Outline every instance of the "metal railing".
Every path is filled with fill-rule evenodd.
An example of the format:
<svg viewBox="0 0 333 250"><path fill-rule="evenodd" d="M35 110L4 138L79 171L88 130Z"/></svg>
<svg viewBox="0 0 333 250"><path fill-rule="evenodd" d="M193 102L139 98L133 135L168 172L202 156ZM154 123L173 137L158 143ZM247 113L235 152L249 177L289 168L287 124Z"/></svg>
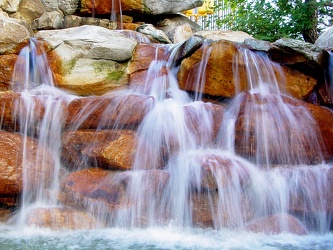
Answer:
<svg viewBox="0 0 333 250"><path fill-rule="evenodd" d="M213 7L219 3L219 5L224 4L218 0L205 0L204 5L201 7L196 8L188 11L183 12L189 19L195 22L201 26L203 30L228 30L229 28L225 25L218 27L215 21L223 19L226 15L230 13L230 10L219 10L218 12L214 12Z"/></svg>

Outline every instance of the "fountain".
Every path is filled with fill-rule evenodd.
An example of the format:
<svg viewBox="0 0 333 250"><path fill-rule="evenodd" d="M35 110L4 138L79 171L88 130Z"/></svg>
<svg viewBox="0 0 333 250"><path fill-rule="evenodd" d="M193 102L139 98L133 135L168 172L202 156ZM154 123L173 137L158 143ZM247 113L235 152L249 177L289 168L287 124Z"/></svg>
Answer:
<svg viewBox="0 0 333 250"><path fill-rule="evenodd" d="M60 249L80 248L95 249L249 249L328 249L333 247L332 234L330 230L332 215L329 210L332 167L327 161L326 149L312 112L287 94L279 86L278 81L283 81L283 74L279 65L270 61L266 55L239 47L234 59L235 83L239 83L241 78L246 80L248 86L245 92L236 86L236 95L226 103L218 104L203 101L202 91L207 60L211 52L210 43L203 43L204 54L197 74L191 78L197 84L195 92L190 94L179 89L174 56L179 45L163 46L166 53L164 59L157 57L151 62L144 85L112 92L100 97L79 97L55 88L46 60L36 40L31 40L29 46L23 49L17 62L13 79L13 89L17 95L13 106L14 122L22 139L22 166L23 184L20 205L13 218L0 228L0 243L8 249L16 249L24 243L29 247ZM239 68L239 59L250 67ZM32 165L38 165L36 172L31 172ZM9 124L2 124L2 129L7 129ZM157 46L157 55L162 46ZM117 157L110 157L116 151ZM276 72L281 76L277 81Z"/></svg>

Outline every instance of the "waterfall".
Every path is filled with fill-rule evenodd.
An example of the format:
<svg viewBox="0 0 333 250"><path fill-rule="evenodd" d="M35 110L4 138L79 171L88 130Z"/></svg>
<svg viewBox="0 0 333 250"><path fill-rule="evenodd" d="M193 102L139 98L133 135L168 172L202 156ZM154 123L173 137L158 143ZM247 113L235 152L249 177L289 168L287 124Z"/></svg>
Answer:
<svg viewBox="0 0 333 250"><path fill-rule="evenodd" d="M29 42L28 46L24 47L21 51L18 58L14 68L12 82L12 89L15 91L21 91L27 89L32 89L42 84L53 86L53 80L52 73L47 60L45 52L43 48L36 39L32 38Z"/></svg>
<svg viewBox="0 0 333 250"><path fill-rule="evenodd" d="M202 91L205 84L206 67L211 53L210 43L203 44L203 55L197 75L191 76L196 85L195 93L187 93L179 88L177 80L178 67L173 66L179 45L156 46L155 57L150 64L145 82L134 87L109 93L101 97L79 97L57 89L53 84L51 71L37 41L32 39L28 46L22 50L14 70L13 90L21 95L15 103L14 117L19 125L19 133L23 136L22 159L24 180L20 207L15 223L20 227L24 227L32 210L37 207L50 207L63 208L74 205L92 215L100 224L112 229L175 228L179 231L212 228L218 232L234 232L238 235L257 226L256 222L267 219L271 222L272 228L264 228L258 231L273 233L291 232L302 235L310 232L325 234L329 232L332 215L328 210L332 172L332 167L325 162L324 148L314 120L310 112L296 100L288 95L283 88L284 76L280 66L270 61L265 54L240 48L235 55L233 67L237 93L224 104L203 101ZM136 150L132 150L133 162L130 169L102 169L103 180L97 183L94 174L98 166L107 161L96 156L106 141L109 150L122 149L123 141L115 145L109 143L123 135L129 136L133 140L127 143L135 146ZM80 170L89 170L89 175L84 192L72 197L70 205L60 198L62 190L61 184L71 187L76 182L70 179L63 184L60 179ZM75 140L75 131L86 135L76 146L82 155L76 156L64 149L72 135ZM50 176L43 175L43 169L31 175L30 169L32 164L44 166L52 164L46 171ZM142 105L143 111L135 116L143 116L139 122L130 118L136 105ZM37 142L35 162L30 161L31 141ZM80 105L81 109L71 112L67 110ZM75 157L81 157L80 162L70 161ZM67 169L72 164L78 168ZM89 141L82 147L89 136ZM245 82L246 90L242 89ZM85 196L89 198L81 200Z"/></svg>

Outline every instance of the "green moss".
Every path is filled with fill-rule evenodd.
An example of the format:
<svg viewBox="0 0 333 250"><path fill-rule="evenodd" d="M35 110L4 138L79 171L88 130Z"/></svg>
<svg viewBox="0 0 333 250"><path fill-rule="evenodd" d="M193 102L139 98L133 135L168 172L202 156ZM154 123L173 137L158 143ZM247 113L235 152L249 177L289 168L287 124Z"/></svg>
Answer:
<svg viewBox="0 0 333 250"><path fill-rule="evenodd" d="M105 61L97 61L93 63L94 70L96 74L100 74L102 72L107 75L106 80L111 81L116 81L120 80L123 76L125 72L116 68L120 68L115 65L115 62L112 62L111 66L110 63L106 63Z"/></svg>
<svg viewBox="0 0 333 250"><path fill-rule="evenodd" d="M76 63L78 59L76 58L75 58L71 60L64 65L64 68L66 72L71 72L75 66Z"/></svg>

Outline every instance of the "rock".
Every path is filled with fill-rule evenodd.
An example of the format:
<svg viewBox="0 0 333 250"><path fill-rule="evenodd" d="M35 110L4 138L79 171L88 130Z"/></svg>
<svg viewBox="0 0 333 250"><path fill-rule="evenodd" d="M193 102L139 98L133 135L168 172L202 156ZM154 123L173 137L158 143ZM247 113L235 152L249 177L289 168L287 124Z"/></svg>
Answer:
<svg viewBox="0 0 333 250"><path fill-rule="evenodd" d="M167 44L172 43L170 39L168 37L163 31L157 29L151 24L144 24L140 26L136 29L136 31L147 35L151 37L155 40L162 43L166 43Z"/></svg>
<svg viewBox="0 0 333 250"><path fill-rule="evenodd" d="M132 95L116 96L90 97L82 98L78 98L71 101L68 106L68 110L69 114L66 121L66 127L69 129L95 129L125 127L136 127L143 119L146 113L150 111L154 104L154 99L149 96L130 94ZM82 116L82 112L84 112L85 116Z"/></svg>
<svg viewBox="0 0 333 250"><path fill-rule="evenodd" d="M28 23L32 24L32 23L35 19L40 17L46 11L44 6L43 5L40 1L41 0L21 0L18 9L18 11L24 18Z"/></svg>
<svg viewBox="0 0 333 250"><path fill-rule="evenodd" d="M131 88L135 88L143 91L149 86L145 86L147 78L147 72L150 65L153 60L161 60L166 59L165 51L165 47L160 47L155 44L140 44L134 49L133 54L132 59L131 59L127 68L129 75L129 84ZM149 93L150 87L147 92ZM162 71L161 74L165 74ZM148 82L147 84L152 84Z"/></svg>
<svg viewBox="0 0 333 250"><path fill-rule="evenodd" d="M281 52L285 52L287 53L293 51L298 53L301 55L303 55L306 60L313 61L317 61L318 55L319 54L321 50L319 49L314 45L310 43L304 42L300 40L283 38L274 42L273 45L279 47L281 50ZM290 57L290 59L300 58L298 57Z"/></svg>
<svg viewBox="0 0 333 250"><path fill-rule="evenodd" d="M153 200L159 205L161 195L168 181L169 176L167 172L157 170L137 172L114 172L97 168L92 168L71 173L68 177L65 183L66 189L65 187L66 196L79 202L87 209L94 211L98 208L99 217L102 218L108 214L113 213L130 211L132 209L140 209L140 215L134 218L133 219L135 224L142 225L144 224L149 212L154 212L149 209L150 202L147 202ZM140 188L140 193L132 193L129 185L131 185L133 180L137 183L141 183ZM141 200L142 207L136 207L137 198Z"/></svg>
<svg viewBox="0 0 333 250"><path fill-rule="evenodd" d="M177 15L168 15L163 19L157 22L155 26L156 28L161 30L167 35L170 40L174 43L182 42L188 39L196 32L201 30L201 27L196 23L184 16L179 14L175 14Z"/></svg>
<svg viewBox="0 0 333 250"><path fill-rule="evenodd" d="M9 13L12 13L17 12L19 4L21 0L9 0L11 1L5 0L1 0L0 3L0 9L1 9Z"/></svg>
<svg viewBox="0 0 333 250"><path fill-rule="evenodd" d="M244 228L245 230L260 233L262 232L266 234L278 234L286 232L301 235L306 235L307 233L305 226L296 218L290 215L284 214L278 214L274 215L268 216L267 217L254 220L254 221L247 224Z"/></svg>
<svg viewBox="0 0 333 250"><path fill-rule="evenodd" d="M317 79L321 78L323 74L322 69L320 66L320 62L321 49L310 43L309 43L294 39L288 39L284 38L278 40L271 45L271 48L268 52L270 58L274 61L287 66L291 69L296 70L304 74L304 75L313 77Z"/></svg>
<svg viewBox="0 0 333 250"><path fill-rule="evenodd" d="M70 15L76 13L79 7L79 0L58 0L58 5L59 9L63 12L64 15Z"/></svg>
<svg viewBox="0 0 333 250"><path fill-rule="evenodd" d="M0 221L1 223L5 223L11 216L11 213L9 209L0 208Z"/></svg>
<svg viewBox="0 0 333 250"><path fill-rule="evenodd" d="M268 160L270 163L283 164L313 164L332 159L333 153L332 129L333 117L333 113L328 109L291 98L283 95L281 100L274 95L260 96L256 94L244 93L239 97L240 103L235 104L240 107L235 126L235 140L236 152L246 158L252 159L257 163L264 163ZM265 124L264 127L259 124ZM288 110L288 115L285 114Z"/></svg>
<svg viewBox="0 0 333 250"><path fill-rule="evenodd" d="M237 43L242 43L246 40L244 39L252 39L254 38L250 35L244 32L240 31L230 31L232 30L222 31L219 30L215 31L198 31L195 35L202 36L206 39L214 41L225 40L231 41Z"/></svg>
<svg viewBox="0 0 333 250"><path fill-rule="evenodd" d="M324 223L318 217L325 214L330 215L333 211L333 195L331 191L333 187L333 167L326 165L320 166L321 165L315 167L311 166L299 168L287 168L283 167L279 168L279 172L285 180L288 180L289 190L289 194L288 211L298 215L302 215L304 221L317 226L321 223Z"/></svg>
<svg viewBox="0 0 333 250"><path fill-rule="evenodd" d="M322 49L331 50L333 49L333 27L332 25L329 29L322 33L316 41L314 45Z"/></svg>
<svg viewBox="0 0 333 250"><path fill-rule="evenodd" d="M0 55L3 54L18 54L21 49L28 43L28 39L30 38L30 34L28 29L23 25L20 24L16 19L10 18L0 18L0 28L2 32L0 34Z"/></svg>
<svg viewBox="0 0 333 250"><path fill-rule="evenodd" d="M132 1L122 0L120 4L123 12L128 12L130 11L141 14L149 14L153 15L164 14L174 14L203 5L203 1L200 0L190 1L189 0L183 1L174 2L166 0L158 2L149 0L150 1ZM112 6L112 1L94 0L81 0L81 13L98 14L111 14L111 10L115 10L115 13L119 13L118 1L115 1L116 5Z"/></svg>
<svg viewBox="0 0 333 250"><path fill-rule="evenodd" d="M132 39L125 37L121 33L97 26L85 26L71 28L60 30L39 31L35 36L46 41L52 51L48 54L55 77L55 85L82 95L100 95L124 85L128 82L128 76L126 72L126 63L132 56L132 52L137 43Z"/></svg>
<svg viewBox="0 0 333 250"><path fill-rule="evenodd" d="M63 15L56 11L51 11L53 12L44 12L41 17L37 18L34 20L32 25L36 30L49 29L62 29L64 26L64 20Z"/></svg>
<svg viewBox="0 0 333 250"><path fill-rule="evenodd" d="M210 45L203 46L196 51L193 55L183 60L179 68L178 79L180 88L187 91L194 91L198 88L197 83L197 74L205 76L204 80L205 84L203 87L202 94L207 94L215 96L232 97L235 93L235 87L233 71L233 67L234 57L237 52L237 47L232 42L221 40ZM205 68L205 72L201 72L199 68L203 58L207 58L207 64ZM240 89L244 89L244 83L241 83Z"/></svg>
<svg viewBox="0 0 333 250"><path fill-rule="evenodd" d="M199 87L199 82L202 81L205 83L202 87L202 94L206 94L221 97L232 97L238 92L249 90L256 81L248 78L247 74L251 74L253 79L256 75L249 70L254 69L262 69L268 67L272 67L270 73L264 72L261 76L261 81L270 82L275 78L280 89L297 98L302 99L306 98L312 91L316 83L316 79L295 70L285 67L280 70L278 66L264 64L260 58L254 59L255 63L251 60L247 61L245 55L245 51L240 50L238 45L232 42L224 40L220 40L203 46L199 49L191 56L182 61L178 75L179 85L181 89L188 91L196 91ZM250 57L256 58L256 55L250 55ZM202 76L206 77L201 80ZM237 72L234 72L236 67Z"/></svg>
<svg viewBox="0 0 333 250"><path fill-rule="evenodd" d="M53 230L58 230L69 229L73 230L94 229L99 228L104 226L100 223L91 215L85 212L69 208L62 208L58 207L48 208L37 207L30 212L27 216L27 223L26 221L27 226L33 226L43 228L49 228Z"/></svg>
<svg viewBox="0 0 333 250"><path fill-rule="evenodd" d="M6 91L11 89L10 82L11 84L12 74L13 76L14 65L16 61L18 56L15 54L9 54L7 55L0 55L0 91Z"/></svg>
<svg viewBox="0 0 333 250"><path fill-rule="evenodd" d="M225 196L223 201L219 199L219 194L212 192L201 194L195 193L191 195L190 205L192 208L192 220L194 226L203 227L207 227L219 229L224 228L232 229L233 228L238 227L253 218L253 211L249 203L244 196L235 197Z"/></svg>
<svg viewBox="0 0 333 250"><path fill-rule="evenodd" d="M2 175L0 177L0 195L16 195L22 192L24 187L26 192L33 192L38 187L47 187L52 180L53 176L54 160L51 152L47 148L41 147L35 139L29 137L25 138L21 135L3 131L0 131L0 167ZM23 171L25 171L25 177L27 181L23 187ZM28 154L24 155L24 148Z"/></svg>
<svg viewBox="0 0 333 250"><path fill-rule="evenodd" d="M104 130L98 131L82 130L80 131L66 132L63 136L63 143L62 158L64 159L66 166L71 169L75 169L84 168L90 166L96 166L113 170L128 170L132 169L137 150L137 139L136 132L129 130ZM142 169L157 168L158 163L150 161L151 167L146 165L140 167Z"/></svg>
<svg viewBox="0 0 333 250"><path fill-rule="evenodd" d="M244 41L244 45L246 45L246 47L252 50L265 51L269 51L271 47L270 42L266 41L260 40L249 38L245 38Z"/></svg>
<svg viewBox="0 0 333 250"><path fill-rule="evenodd" d="M196 180L192 180L192 185L200 189L218 191L223 192L222 189L234 186L237 187L243 187L250 182L250 177L251 167L248 167L249 164L242 159L235 156L221 153L221 151L207 150L208 151L200 150L192 152L188 157L188 159L190 162L190 166L193 171L197 173L200 172L200 183L196 183L195 184Z"/></svg>

